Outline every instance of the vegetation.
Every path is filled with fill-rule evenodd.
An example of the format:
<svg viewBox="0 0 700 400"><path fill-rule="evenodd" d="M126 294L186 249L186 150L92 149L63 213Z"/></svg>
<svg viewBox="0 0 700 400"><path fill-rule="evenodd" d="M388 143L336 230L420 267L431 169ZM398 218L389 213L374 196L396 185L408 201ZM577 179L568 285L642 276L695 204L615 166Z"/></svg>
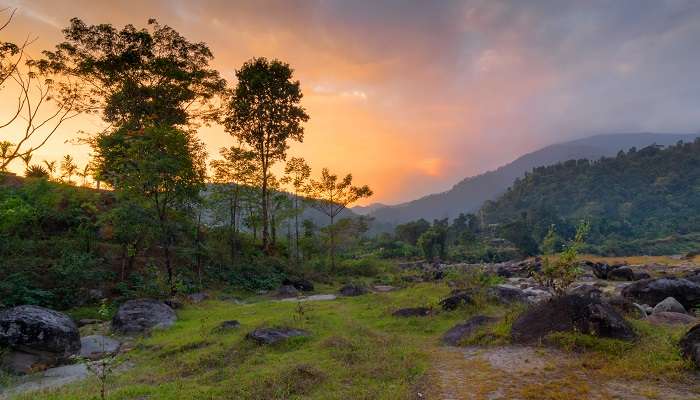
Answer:
<svg viewBox="0 0 700 400"><path fill-rule="evenodd" d="M696 247L699 223L697 210L700 205L698 190L700 171L695 167L700 161L700 140L693 143L681 143L664 149L655 146L619 153L616 157L597 160L572 160L552 166L535 168L532 172L516 182L501 198L484 206L483 212L486 222L511 226L519 224L517 232L525 232L526 240L537 244L543 241L551 225L555 226L558 234L564 237L571 237L579 220L585 219L591 223L586 250L608 255L659 254L676 254L691 251Z"/></svg>

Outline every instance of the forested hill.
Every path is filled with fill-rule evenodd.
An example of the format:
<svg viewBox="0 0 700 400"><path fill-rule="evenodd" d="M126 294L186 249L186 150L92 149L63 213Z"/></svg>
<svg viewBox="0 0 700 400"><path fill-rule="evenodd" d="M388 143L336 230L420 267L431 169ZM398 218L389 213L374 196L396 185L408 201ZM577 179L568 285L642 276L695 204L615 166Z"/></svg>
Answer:
<svg viewBox="0 0 700 400"><path fill-rule="evenodd" d="M591 222L590 243L600 246L603 252L629 253L636 251L647 253L674 252L697 246L700 226L700 138L692 142L667 147L655 146L620 153L616 156L593 161L573 160L546 167L536 168L514 184L508 191L495 201L489 202L481 209L486 223L524 222L536 241L540 242L551 224L556 224L559 234L569 234L580 220L585 219Z"/></svg>
<svg viewBox="0 0 700 400"><path fill-rule="evenodd" d="M596 159L605 156L613 156L620 150L627 150L633 147L642 148L653 144L670 145L680 141L692 141L699 135L695 134L637 133L618 133L593 136L568 142L551 145L525 155L495 170L464 179L448 191L429 195L406 203L378 208L369 214L379 223L394 225L422 218L429 220L445 218L453 218L464 212L475 212L488 200L493 200L511 186L515 180L534 168L568 160L581 158Z"/></svg>

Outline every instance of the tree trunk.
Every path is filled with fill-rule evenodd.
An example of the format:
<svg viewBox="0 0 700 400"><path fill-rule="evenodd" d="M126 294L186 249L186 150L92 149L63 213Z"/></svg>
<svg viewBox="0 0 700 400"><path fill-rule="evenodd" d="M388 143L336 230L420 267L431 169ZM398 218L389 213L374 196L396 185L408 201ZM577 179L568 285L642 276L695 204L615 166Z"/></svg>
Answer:
<svg viewBox="0 0 700 400"><path fill-rule="evenodd" d="M262 248L264 253L269 254L269 241L268 218L268 193L267 170L267 166L265 160L263 160L263 164L262 173L263 171L262 182L261 198L262 204Z"/></svg>
<svg viewBox="0 0 700 400"><path fill-rule="evenodd" d="M297 264L300 264L299 238L299 227L298 216L299 212L298 203L299 202L297 193L295 193L295 256Z"/></svg>
<svg viewBox="0 0 700 400"><path fill-rule="evenodd" d="M171 295L175 295L176 291L174 280L173 271L171 261L170 248L169 243L166 243L164 247L164 253L165 257L166 269L168 276L168 281L170 288Z"/></svg>
<svg viewBox="0 0 700 400"><path fill-rule="evenodd" d="M336 265L335 260L335 240L334 219L334 215L329 218L331 219L331 223L329 227L330 231L330 248L331 258L332 268L335 270Z"/></svg>

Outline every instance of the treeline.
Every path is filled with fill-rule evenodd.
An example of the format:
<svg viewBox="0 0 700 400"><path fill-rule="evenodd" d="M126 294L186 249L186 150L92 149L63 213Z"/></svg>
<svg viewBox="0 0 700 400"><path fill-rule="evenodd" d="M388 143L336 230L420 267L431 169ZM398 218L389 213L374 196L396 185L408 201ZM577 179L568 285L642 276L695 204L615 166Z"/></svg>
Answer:
<svg viewBox="0 0 700 400"><path fill-rule="evenodd" d="M236 72L236 84L229 84L210 64L214 58L206 43L191 42L169 27L151 19L145 29L129 25L119 29L107 24L89 25L76 18L63 31L66 40L36 59L27 58L24 44L3 43L0 47L0 88L20 92L16 115L0 125L4 132L26 124L25 137L2 141L0 148L0 174L14 162L25 162L27 180L0 176L0 252L0 297L4 305L20 303L47 303L61 307L72 306L91 287L113 291L127 297L142 293L168 295L200 288L208 282L227 282L251 289L277 287L287 275L302 274L302 264L312 261L336 269L338 252L367 229L360 222L338 220L347 206L373 193L367 186L354 186L351 173L341 177L324 168L315 179L310 166L302 158L286 157L290 142L303 142L305 122L310 118L301 103L303 97L300 82L294 79L292 67L282 61L257 58L246 61ZM31 164L31 157L67 119L90 113L101 118L106 128L79 138L91 146L92 158L84 170L101 190L70 187L79 169L70 156L63 159L60 178L55 175L55 163ZM218 125L231 136L231 146L220 150L220 159L210 161L196 130L203 125ZM299 217L305 207L313 207L328 218L328 226L322 229ZM37 106L54 104L45 120L37 117ZM284 173L277 177L272 167L284 162ZM73 290L72 296L65 297L60 290ZM31 90L39 90L38 95L26 94Z"/></svg>
<svg viewBox="0 0 700 400"><path fill-rule="evenodd" d="M633 148L626 152L620 151L617 156L598 160L573 160L551 166L536 168L514 184L505 194L495 201L489 202L483 207L482 213L485 223L497 228L502 235L518 243L523 252L533 254L542 251L542 244L549 233L550 242L559 242L572 236L578 223L583 220L590 222L587 250L608 255L657 254L677 254L697 249L700 230L700 139L692 143L682 143L666 148L651 146L638 150Z"/></svg>

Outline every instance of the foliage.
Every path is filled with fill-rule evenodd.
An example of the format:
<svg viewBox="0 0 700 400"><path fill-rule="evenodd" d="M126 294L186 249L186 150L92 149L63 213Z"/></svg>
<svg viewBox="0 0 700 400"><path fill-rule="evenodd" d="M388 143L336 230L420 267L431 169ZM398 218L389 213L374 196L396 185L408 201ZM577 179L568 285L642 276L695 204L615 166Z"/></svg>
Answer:
<svg viewBox="0 0 700 400"><path fill-rule="evenodd" d="M363 198L370 197L373 193L369 186L352 186L352 174L348 174L339 182L338 175L330 173L326 167L322 171L320 180L311 180L308 193L310 200L311 198L310 206L321 212L330 218L329 232L330 242L330 256L332 264L335 264L336 236L334 220L347 206Z"/></svg>
<svg viewBox="0 0 700 400"><path fill-rule="evenodd" d="M208 101L224 90L225 83L217 71L208 67L213 55L206 44L190 42L169 26L160 24L154 19L148 20L148 27L139 29L130 24L118 30L110 24L88 25L78 18L72 18L69 26L63 30L65 41L57 45L55 50L44 52L46 58L40 62L42 70L58 72L63 76L78 79L81 83L80 97L87 112L101 112L103 119L112 126L129 130L136 130L152 123L175 126L187 125L191 117L208 117L212 110Z"/></svg>
<svg viewBox="0 0 700 400"><path fill-rule="evenodd" d="M578 221L584 219L590 222L587 250L610 255L655 254L677 254L690 249L694 234L699 233L700 217L697 212L700 207L700 169L696 168L700 160L700 139L692 143L682 143L664 148L654 146L620 153L615 157L596 160L572 160L552 166L536 168L513 185L502 197L485 205L482 211L487 223L508 224L525 221L518 231L529 232L535 243L540 243L554 223L561 237L572 237Z"/></svg>
<svg viewBox="0 0 700 400"><path fill-rule="evenodd" d="M410 222L403 224L397 225L394 230L396 238L406 243L411 245L416 246L421 235L427 231L430 227L430 223L424 219L418 219L420 220Z"/></svg>
<svg viewBox="0 0 700 400"><path fill-rule="evenodd" d="M50 178L50 173L48 169L43 166L39 164L34 164L27 167L25 171L25 177L30 178L41 178L46 179Z"/></svg>
<svg viewBox="0 0 700 400"><path fill-rule="evenodd" d="M562 252L555 258L548 255L543 258L542 269L540 272L535 274L535 279L541 284L553 290L557 296L565 294L568 287L575 282L575 281L582 272L582 269L578 260L578 255L585 241L585 238L590 228L589 222L581 222L578 227L574 238L571 242L567 244Z"/></svg>
<svg viewBox="0 0 700 400"><path fill-rule="evenodd" d="M309 117L300 103L302 96L299 81L293 81L293 71L288 64L275 60L270 61L265 58L255 58L245 63L236 73L238 82L228 103L224 124L230 134L253 151L257 159L258 173L260 180L261 201L262 248L269 253L269 189L270 169L278 161L285 160L289 140L302 142L304 134L302 123L307 121Z"/></svg>

